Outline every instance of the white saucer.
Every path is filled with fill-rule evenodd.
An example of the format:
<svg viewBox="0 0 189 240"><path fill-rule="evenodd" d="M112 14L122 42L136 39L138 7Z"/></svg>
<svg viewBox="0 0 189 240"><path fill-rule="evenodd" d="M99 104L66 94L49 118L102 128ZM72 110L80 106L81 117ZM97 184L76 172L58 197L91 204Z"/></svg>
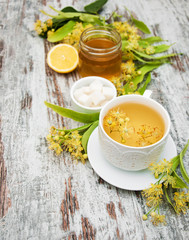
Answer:
<svg viewBox="0 0 189 240"><path fill-rule="evenodd" d="M99 142L98 130L98 126L92 133L89 139L87 149L88 154L88 158L92 167L97 174L103 179L110 184L114 186L122 189L139 191L145 189L145 188L149 188L151 183L155 183L157 181L151 172L147 169L142 170L138 171L128 171L120 169L114 166L107 161L103 156ZM177 154L176 146L171 136L169 134L168 139L168 140L165 147L163 152L162 153L159 158L159 160L163 160L164 158L168 160L176 156Z"/></svg>

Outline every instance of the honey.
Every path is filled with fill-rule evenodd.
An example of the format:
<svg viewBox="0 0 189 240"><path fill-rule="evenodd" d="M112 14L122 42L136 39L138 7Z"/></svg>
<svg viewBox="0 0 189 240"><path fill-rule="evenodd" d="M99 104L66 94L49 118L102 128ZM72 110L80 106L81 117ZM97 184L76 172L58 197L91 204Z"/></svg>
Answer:
<svg viewBox="0 0 189 240"><path fill-rule="evenodd" d="M114 29L103 27L92 27L85 30L81 36L80 40L79 59L79 72L82 77L91 76L98 76L110 79L115 76L119 76L121 71L121 60L122 56L121 49L121 38L119 34Z"/></svg>

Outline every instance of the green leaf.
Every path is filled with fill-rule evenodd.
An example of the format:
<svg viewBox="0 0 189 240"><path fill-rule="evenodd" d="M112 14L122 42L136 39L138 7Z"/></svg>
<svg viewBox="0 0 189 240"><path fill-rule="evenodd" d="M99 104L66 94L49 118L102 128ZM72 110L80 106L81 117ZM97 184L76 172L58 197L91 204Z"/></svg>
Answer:
<svg viewBox="0 0 189 240"><path fill-rule="evenodd" d="M61 132L62 131L66 133L76 131L76 130L80 132L84 131L85 130L91 126L92 124L93 123L88 123L90 124L87 124L83 126L77 128L71 129L56 129L56 130Z"/></svg>
<svg viewBox="0 0 189 240"><path fill-rule="evenodd" d="M185 146L184 151L183 150L180 154L180 167L181 173L184 179L188 184L189 182L189 177L185 169L183 161L183 157L189 145L189 139L188 142Z"/></svg>
<svg viewBox="0 0 189 240"><path fill-rule="evenodd" d="M146 89L148 84L150 83L151 79L151 74L150 72L147 76L146 80L143 86L138 89L137 91L142 95L143 95Z"/></svg>
<svg viewBox="0 0 189 240"><path fill-rule="evenodd" d="M171 159L172 163L173 163L172 168L173 171L176 170L176 169L178 166L180 162L180 154L182 157L182 159L185 154L188 148L189 144L189 139L187 143L185 146L179 155L178 155Z"/></svg>
<svg viewBox="0 0 189 240"><path fill-rule="evenodd" d="M93 2L85 6L84 5L84 9L86 12L93 13L98 13L98 11L100 11L105 4L106 4L108 0L97 0Z"/></svg>
<svg viewBox="0 0 189 240"><path fill-rule="evenodd" d="M172 206L176 213L177 213L177 212L172 202L171 203L171 199L170 199L168 194L167 191L166 187L164 186L163 185L163 189L167 200L170 205Z"/></svg>
<svg viewBox="0 0 189 240"><path fill-rule="evenodd" d="M156 53L161 53L166 51L174 44L169 45L163 44L162 45L154 46L155 52Z"/></svg>
<svg viewBox="0 0 189 240"><path fill-rule="evenodd" d="M174 172L178 166L180 162L180 155L178 155L170 160L173 162L172 169Z"/></svg>
<svg viewBox="0 0 189 240"><path fill-rule="evenodd" d="M171 187L175 188L188 188L187 184L179 177L175 171L173 171L172 176L174 177L176 181L176 185Z"/></svg>
<svg viewBox="0 0 189 240"><path fill-rule="evenodd" d="M152 44L156 42L159 42L164 41L161 37L157 36L153 36L148 38L142 39L140 41L146 42L150 44Z"/></svg>
<svg viewBox="0 0 189 240"><path fill-rule="evenodd" d="M134 50L132 50L134 53L143 58L154 60L158 60L167 58L172 57L177 55L179 55L175 53L161 56L159 57L155 57L141 52Z"/></svg>
<svg viewBox="0 0 189 240"><path fill-rule="evenodd" d="M89 138L91 134L98 125L99 121L95 121L85 133L83 134L82 139L82 145L84 149L84 150L87 154L87 146Z"/></svg>
<svg viewBox="0 0 189 240"><path fill-rule="evenodd" d="M144 24L145 23L136 19L131 15L131 18L136 27L143 32L147 34L150 34L151 32L148 27Z"/></svg>
<svg viewBox="0 0 189 240"><path fill-rule="evenodd" d="M126 46L128 45L128 41L124 40L122 40L122 51L124 51Z"/></svg>
<svg viewBox="0 0 189 240"><path fill-rule="evenodd" d="M54 19L61 19L63 21L73 20L80 19L82 21L84 20L82 20L83 18L86 22L95 23L100 19L98 15L88 14L89 13L75 12L64 12L57 10L51 6L50 7L51 9L58 13L58 15L51 15L42 10L40 11L44 14L53 18Z"/></svg>
<svg viewBox="0 0 189 240"><path fill-rule="evenodd" d="M141 73L141 74L133 79L129 82L124 85L125 93L126 94L130 93L128 92L133 92L137 89L137 85L143 81L145 74L148 74L146 73L150 72L156 68L157 68L163 64L156 64L154 65L145 65L141 68L137 70L142 72ZM132 86L131 84L132 81Z"/></svg>
<svg viewBox="0 0 189 240"><path fill-rule="evenodd" d="M70 109L64 108L57 105L52 104L45 101L45 105L50 108L54 111L60 115L64 117L70 118L76 121L86 123L90 123L98 120L99 118L99 113L93 113L89 114L77 112Z"/></svg>
<svg viewBox="0 0 189 240"><path fill-rule="evenodd" d="M135 54L133 54L135 58L135 60L137 60L143 63L148 64L160 64L169 63L171 62L167 59L159 60L160 61L157 60L147 61L141 58Z"/></svg>
<svg viewBox="0 0 189 240"><path fill-rule="evenodd" d="M149 42L143 41L143 39L139 40L138 41L139 46L144 47L142 48L146 48L151 44L147 43Z"/></svg>
<svg viewBox="0 0 189 240"><path fill-rule="evenodd" d="M50 42L56 42L60 41L71 32L72 32L73 29L75 25L75 21L70 20L70 21L61 27L56 31L50 35L48 36L47 40Z"/></svg>
<svg viewBox="0 0 189 240"><path fill-rule="evenodd" d="M63 12L79 12L71 6L68 6L64 8L60 11Z"/></svg>

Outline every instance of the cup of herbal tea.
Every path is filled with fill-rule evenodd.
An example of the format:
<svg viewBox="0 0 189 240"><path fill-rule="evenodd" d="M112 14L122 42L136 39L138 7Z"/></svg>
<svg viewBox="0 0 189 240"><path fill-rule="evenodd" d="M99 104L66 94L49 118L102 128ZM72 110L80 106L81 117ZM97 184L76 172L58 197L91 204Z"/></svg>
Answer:
<svg viewBox="0 0 189 240"><path fill-rule="evenodd" d="M157 161L165 146L170 129L170 118L167 112L163 106L154 100L148 97L132 94L134 95L126 95L115 98L106 104L101 110L99 118L99 139L101 148L105 159L118 168L131 171L141 170L147 168L152 162Z"/></svg>

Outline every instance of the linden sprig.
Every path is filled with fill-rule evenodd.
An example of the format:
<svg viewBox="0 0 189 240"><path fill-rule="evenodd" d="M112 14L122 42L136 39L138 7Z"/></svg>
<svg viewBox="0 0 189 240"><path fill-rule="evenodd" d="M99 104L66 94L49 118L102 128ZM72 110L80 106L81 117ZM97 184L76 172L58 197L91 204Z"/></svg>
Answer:
<svg viewBox="0 0 189 240"><path fill-rule="evenodd" d="M189 192L186 192L185 189L188 189L187 183L189 183L189 177L184 167L183 162L183 157L189 145L189 140L179 155L175 157L169 161L165 159L157 163L152 163L149 168L158 180L155 184L151 184L150 188L146 189L142 191L142 195L146 198L146 205L151 208L149 212L143 215L143 220L147 220L149 215L151 216L151 220L154 225L162 224L166 224L165 215L160 215L160 206L165 198L168 202L173 208L177 214L183 213L184 214L186 213L189 207ZM181 175L182 173L182 178L177 175L176 170L180 165ZM171 198L167 192L173 192L173 196L171 200Z"/></svg>
<svg viewBox="0 0 189 240"><path fill-rule="evenodd" d="M98 126L99 118L99 113L93 113L89 114L77 112L70 109L65 108L49 103L45 101L45 105L50 108L61 116L69 118L79 122L86 123L86 124L80 127L72 129L58 129L53 126L50 129L49 133L46 138L48 142L49 146L49 149L53 150L56 154L56 155L60 155L62 152L64 150L70 153L73 159L77 161L82 161L80 162L84 163L88 156L87 155L87 146L88 140L90 136L94 129Z"/></svg>

